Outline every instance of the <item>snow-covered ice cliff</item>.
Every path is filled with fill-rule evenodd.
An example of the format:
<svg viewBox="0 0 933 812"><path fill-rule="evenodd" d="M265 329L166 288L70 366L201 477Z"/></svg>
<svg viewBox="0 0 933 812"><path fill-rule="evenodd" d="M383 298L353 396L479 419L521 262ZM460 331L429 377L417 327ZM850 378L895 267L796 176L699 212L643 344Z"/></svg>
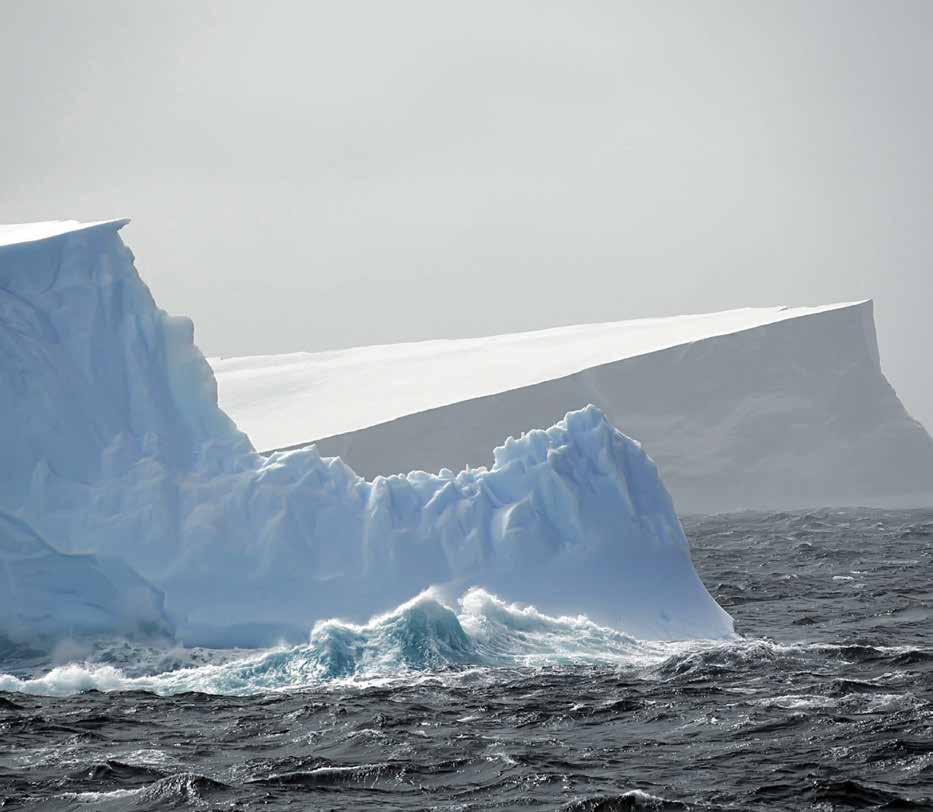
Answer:
<svg viewBox="0 0 933 812"><path fill-rule="evenodd" d="M530 425L548 425L566 412L591 402L642 442L656 460L680 510L694 512L856 504L924 504L933 499L933 439L907 413L881 370L871 301L813 307L742 309L717 313L576 326L474 339L428 341L327 352L212 359L223 406L261 449L292 447L314 440L322 453L338 455L364 476L397 471L486 464L493 443Z"/></svg>
<svg viewBox="0 0 933 812"><path fill-rule="evenodd" d="M451 598L476 585L555 614L585 614L641 638L723 637L732 633L732 621L708 594L693 569L686 540L656 468L638 444L616 430L595 406L572 411L547 431L531 431L496 448L492 468L400 475L364 480L339 459L322 457L314 447L262 456L219 407L212 370L193 343L193 323L159 311L117 232L126 220L90 224L58 223L0 228L0 507L67 551L119 556L165 591L168 608L186 620L181 631L189 642L260 643L287 634L306 635L313 621L336 616L361 621L400 604L432 585Z"/></svg>

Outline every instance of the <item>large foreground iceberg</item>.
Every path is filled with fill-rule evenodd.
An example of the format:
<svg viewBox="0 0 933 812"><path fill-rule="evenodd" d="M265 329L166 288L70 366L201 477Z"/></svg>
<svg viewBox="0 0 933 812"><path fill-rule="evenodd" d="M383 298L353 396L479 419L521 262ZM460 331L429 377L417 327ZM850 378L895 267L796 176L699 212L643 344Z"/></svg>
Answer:
<svg viewBox="0 0 933 812"><path fill-rule="evenodd" d="M284 636L305 636L314 621L335 616L361 621L400 604L430 586L453 597L476 586L554 614L584 614L641 638L723 637L732 633L732 620L708 594L693 569L686 540L657 470L638 444L614 429L595 406L572 412L547 431L532 431L497 448L493 468L400 475L364 480L339 459L321 457L314 447L262 456L219 408L212 370L193 343L193 324L159 311L117 232L126 220L88 224L35 224L0 231L0 507L68 551L118 556L165 591L168 606L180 619L187 642L262 643Z"/></svg>
<svg viewBox="0 0 933 812"><path fill-rule="evenodd" d="M486 463L491 445L531 425L547 425L586 402L598 405L611 421L642 441L659 466L680 510L700 512L855 504L926 504L933 500L933 441L921 425L909 416L881 370L871 301L811 307L747 308L717 313L574 326L480 338L428 341L325 352L213 359L222 406L262 449L278 449L315 441L321 453L338 455L363 475ZM325 380L329 397L318 397Z"/></svg>

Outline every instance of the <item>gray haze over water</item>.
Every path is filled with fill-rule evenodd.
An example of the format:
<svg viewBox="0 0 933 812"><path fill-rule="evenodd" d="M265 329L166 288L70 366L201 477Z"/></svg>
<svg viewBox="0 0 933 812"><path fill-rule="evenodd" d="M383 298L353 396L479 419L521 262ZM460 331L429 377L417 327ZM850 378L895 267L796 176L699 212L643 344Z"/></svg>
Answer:
<svg viewBox="0 0 933 812"><path fill-rule="evenodd" d="M1 221L131 216L124 235L139 257L138 266L163 308L194 317L199 345L209 354L248 354L514 331L564 324L773 304L804 304L875 297L883 366L911 412L933 428L933 377L930 373L933 288L933 4L925 2L398 2L61 2L4 0L0 5Z"/></svg>

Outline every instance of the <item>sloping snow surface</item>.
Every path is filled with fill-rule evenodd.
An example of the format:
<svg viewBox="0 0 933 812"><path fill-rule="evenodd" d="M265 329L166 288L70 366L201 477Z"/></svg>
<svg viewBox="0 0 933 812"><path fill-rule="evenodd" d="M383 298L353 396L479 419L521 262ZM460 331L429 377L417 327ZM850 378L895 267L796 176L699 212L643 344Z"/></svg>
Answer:
<svg viewBox="0 0 933 812"><path fill-rule="evenodd" d="M165 591L168 607L182 619L185 641L257 644L292 634L305 636L314 621L334 617L360 622L400 604L433 585L439 597L477 586L555 614L588 616L640 638L663 639L729 636L732 620L710 597L693 569L686 540L656 468L637 443L615 430L595 406L574 411L547 431L532 431L495 449L492 468L362 479L338 458L322 458L314 447L262 457L219 407L212 370L193 343L193 324L159 311L117 233L124 220L85 226L74 223L19 229L25 240L0 249L0 507L68 551L120 557Z"/></svg>
<svg viewBox="0 0 933 812"><path fill-rule="evenodd" d="M716 313L582 325L470 339L440 340L362 347L338 351L209 359L221 386L221 402L259 449L280 449L317 439L354 431L419 412L561 378L591 368L677 346L787 320L852 306L840 304L808 308L749 308Z"/></svg>

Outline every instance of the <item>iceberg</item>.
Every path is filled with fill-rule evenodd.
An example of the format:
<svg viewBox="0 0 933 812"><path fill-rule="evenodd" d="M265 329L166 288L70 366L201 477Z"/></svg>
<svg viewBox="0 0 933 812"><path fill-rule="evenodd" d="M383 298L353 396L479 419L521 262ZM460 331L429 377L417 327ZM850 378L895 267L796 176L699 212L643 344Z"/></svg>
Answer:
<svg viewBox="0 0 933 812"><path fill-rule="evenodd" d="M740 509L780 509L828 505L927 504L933 497L933 438L909 416L882 372L870 300L813 307L747 308L716 313L582 325L480 338L426 341L325 352L212 359L222 406L263 450L293 448L314 441L321 453L340 456L361 475L486 464L491 446L531 425L549 425L567 412L590 402L643 443L660 467L680 511L706 513ZM329 397L318 397L325 384Z"/></svg>
<svg viewBox="0 0 933 812"><path fill-rule="evenodd" d="M495 448L492 467L362 478L339 458L322 456L314 446L262 455L220 408L212 369L193 342L193 323L159 310L118 233L126 219L85 224L69 222L3 227L0 238L0 509L54 541L62 553L92 553L101 559L120 558L165 593L166 604L179 621L179 634L185 642L262 645L283 639L306 639L311 626L330 617L361 624L433 586L439 595L456 596L476 586L555 616L580 614L643 639L725 638L733 634L732 620L709 595L693 568L686 539L656 467L638 443L618 431L595 405L570 410L549 429L528 431ZM60 564L52 557L46 576L54 582ZM464 427L452 421L446 430L455 435Z"/></svg>

